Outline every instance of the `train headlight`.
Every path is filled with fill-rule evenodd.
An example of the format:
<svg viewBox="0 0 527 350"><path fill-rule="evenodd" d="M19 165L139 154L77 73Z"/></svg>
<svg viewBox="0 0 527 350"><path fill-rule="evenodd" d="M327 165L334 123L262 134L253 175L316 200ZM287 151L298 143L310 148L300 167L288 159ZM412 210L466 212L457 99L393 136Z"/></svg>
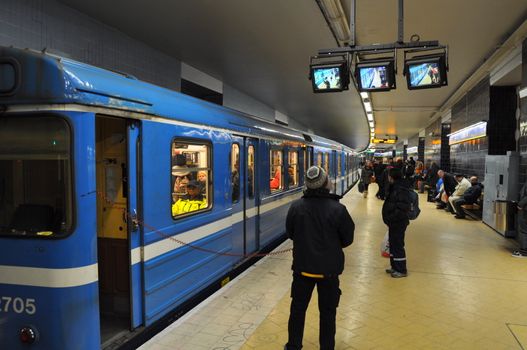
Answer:
<svg viewBox="0 0 527 350"><path fill-rule="evenodd" d="M19 332L19 338L22 343L28 344L32 344L36 341L37 337L37 331L31 327L27 326L22 328L21 328Z"/></svg>

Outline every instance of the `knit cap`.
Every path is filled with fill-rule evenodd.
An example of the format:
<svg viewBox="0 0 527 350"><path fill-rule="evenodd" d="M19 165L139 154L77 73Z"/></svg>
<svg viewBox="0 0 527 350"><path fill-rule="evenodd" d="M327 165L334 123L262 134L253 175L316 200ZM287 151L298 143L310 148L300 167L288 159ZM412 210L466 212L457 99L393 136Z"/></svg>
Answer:
<svg viewBox="0 0 527 350"><path fill-rule="evenodd" d="M312 189L317 189L322 187L326 184L327 180L327 176L326 172L323 168L316 166L312 166L307 170L306 174L306 178L305 180L307 188Z"/></svg>

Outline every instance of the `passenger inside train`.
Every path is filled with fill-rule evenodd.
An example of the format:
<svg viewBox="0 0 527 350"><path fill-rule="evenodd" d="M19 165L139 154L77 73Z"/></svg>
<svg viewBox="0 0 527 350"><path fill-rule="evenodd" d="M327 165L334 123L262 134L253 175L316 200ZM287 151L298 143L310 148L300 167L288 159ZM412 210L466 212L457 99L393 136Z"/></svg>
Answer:
<svg viewBox="0 0 527 350"><path fill-rule="evenodd" d="M201 194L201 187L199 181L195 180L191 180L186 186L186 190L187 194L181 198L180 197L172 207L172 213L173 217L206 208L207 204L206 198Z"/></svg>

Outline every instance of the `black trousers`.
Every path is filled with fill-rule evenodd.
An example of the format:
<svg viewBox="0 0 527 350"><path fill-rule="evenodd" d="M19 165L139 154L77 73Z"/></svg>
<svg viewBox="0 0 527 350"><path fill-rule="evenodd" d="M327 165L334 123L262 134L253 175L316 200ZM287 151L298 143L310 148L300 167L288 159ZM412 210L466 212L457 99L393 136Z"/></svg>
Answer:
<svg viewBox="0 0 527 350"><path fill-rule="evenodd" d="M306 277L294 272L291 294L292 299L288 327L289 338L285 348L288 350L294 350L301 349L305 322L305 316L315 284L317 286L318 298L318 304L320 315L320 326L319 341L321 350L333 350L335 346L336 320L336 311L340 298L341 293L338 276L327 278L314 278Z"/></svg>
<svg viewBox="0 0 527 350"><path fill-rule="evenodd" d="M453 202L455 207L456 215L459 217L465 217L465 213L462 207L460 206L467 203L463 198L459 198L461 199L458 199Z"/></svg>
<svg viewBox="0 0 527 350"><path fill-rule="evenodd" d="M406 260L404 237L405 237L405 231L408 225L405 221L388 225L389 231L390 257L391 268L396 271L403 273L407 273Z"/></svg>

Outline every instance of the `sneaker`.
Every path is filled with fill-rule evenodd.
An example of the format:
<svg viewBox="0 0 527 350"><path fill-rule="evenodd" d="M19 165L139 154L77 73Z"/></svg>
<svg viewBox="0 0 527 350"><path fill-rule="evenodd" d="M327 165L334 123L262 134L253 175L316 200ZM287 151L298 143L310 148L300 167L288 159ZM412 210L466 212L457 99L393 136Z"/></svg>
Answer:
<svg viewBox="0 0 527 350"><path fill-rule="evenodd" d="M389 274L393 273L394 271L394 270L390 268L391 269L386 269L385 272Z"/></svg>
<svg viewBox="0 0 527 350"><path fill-rule="evenodd" d="M455 217L457 219L464 219L465 217L466 216L461 216L456 214Z"/></svg>
<svg viewBox="0 0 527 350"><path fill-rule="evenodd" d="M527 253L524 253L520 251L515 251L512 253L512 257L521 258L527 258Z"/></svg>
<svg viewBox="0 0 527 350"><path fill-rule="evenodd" d="M391 277L394 278L398 278L407 277L407 273L403 273L398 271L393 270L395 271L391 272Z"/></svg>

